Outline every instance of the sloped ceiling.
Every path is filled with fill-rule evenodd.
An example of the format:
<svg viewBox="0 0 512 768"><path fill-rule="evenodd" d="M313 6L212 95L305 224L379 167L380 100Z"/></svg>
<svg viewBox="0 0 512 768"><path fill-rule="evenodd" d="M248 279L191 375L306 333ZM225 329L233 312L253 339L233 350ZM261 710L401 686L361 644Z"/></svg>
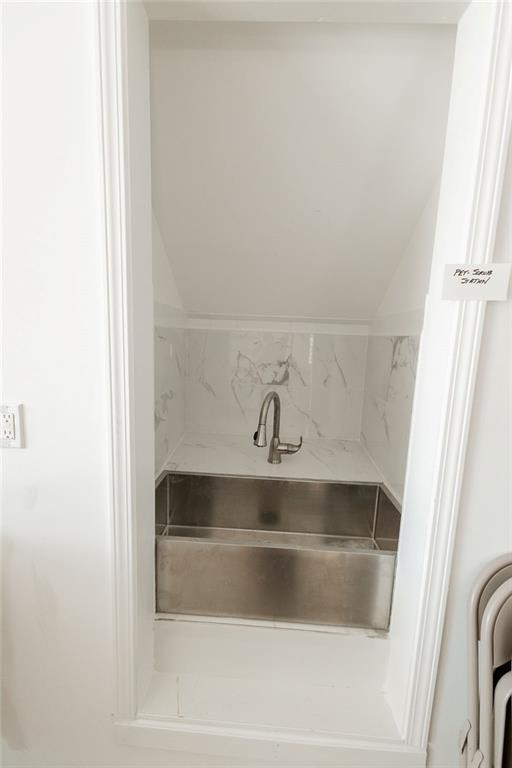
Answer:
<svg viewBox="0 0 512 768"><path fill-rule="evenodd" d="M156 22L151 23L151 94L153 202L165 247L186 310L196 313L363 321L373 317L441 168L456 28L449 26Z"/></svg>

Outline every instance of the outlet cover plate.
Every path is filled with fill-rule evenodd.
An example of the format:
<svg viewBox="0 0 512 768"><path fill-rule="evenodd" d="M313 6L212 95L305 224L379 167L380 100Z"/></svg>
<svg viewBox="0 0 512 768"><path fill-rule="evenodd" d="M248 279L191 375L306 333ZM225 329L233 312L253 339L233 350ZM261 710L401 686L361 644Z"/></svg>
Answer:
<svg viewBox="0 0 512 768"><path fill-rule="evenodd" d="M23 430L22 405L0 405L0 446L10 448L20 448L24 447L23 438Z"/></svg>

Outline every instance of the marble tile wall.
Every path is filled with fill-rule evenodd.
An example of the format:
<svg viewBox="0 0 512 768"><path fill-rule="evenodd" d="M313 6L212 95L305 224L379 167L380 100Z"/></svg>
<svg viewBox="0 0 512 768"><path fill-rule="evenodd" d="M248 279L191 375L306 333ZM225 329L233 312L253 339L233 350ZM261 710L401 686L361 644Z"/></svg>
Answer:
<svg viewBox="0 0 512 768"><path fill-rule="evenodd" d="M281 434L288 441L297 440L299 436L314 438L320 437L359 440L363 399L367 340L366 336L339 336L319 334L214 330L187 330L187 348L186 424L188 432L252 435L256 427L260 407L265 394L273 388L279 392L282 401Z"/></svg>
<svg viewBox="0 0 512 768"><path fill-rule="evenodd" d="M391 490L401 502L403 494L418 354L419 335L412 336L369 336L362 423L362 442L384 477Z"/></svg>
<svg viewBox="0 0 512 768"><path fill-rule="evenodd" d="M324 438L362 441L393 492L401 500L403 491L416 371L419 336L348 336L321 334L185 329L157 326L155 330L155 458L157 472L185 432L230 435L253 435L262 399L271 388L280 392L282 404L282 434L284 439L295 442L301 434L304 438Z"/></svg>
<svg viewBox="0 0 512 768"><path fill-rule="evenodd" d="M185 411L186 331L182 329L158 326L154 328L155 362L155 394L154 413L155 435L155 469L158 473L171 450L175 449L185 430Z"/></svg>

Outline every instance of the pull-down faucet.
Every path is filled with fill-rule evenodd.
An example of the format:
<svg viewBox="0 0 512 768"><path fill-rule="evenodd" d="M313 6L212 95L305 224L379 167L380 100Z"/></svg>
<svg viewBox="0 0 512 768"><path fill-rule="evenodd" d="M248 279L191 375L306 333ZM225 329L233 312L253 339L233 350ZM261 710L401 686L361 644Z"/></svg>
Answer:
<svg viewBox="0 0 512 768"><path fill-rule="evenodd" d="M258 447L263 447L267 446L266 427L269 407L272 400L274 404L273 433L269 448L268 462L272 464L277 464L281 463L281 454L292 454L298 452L302 445L302 438L301 436L299 444L285 443L281 443L279 435L280 425L280 413L281 407L280 398L276 391L271 391L266 396L262 404L259 417L258 426L253 438L254 445Z"/></svg>

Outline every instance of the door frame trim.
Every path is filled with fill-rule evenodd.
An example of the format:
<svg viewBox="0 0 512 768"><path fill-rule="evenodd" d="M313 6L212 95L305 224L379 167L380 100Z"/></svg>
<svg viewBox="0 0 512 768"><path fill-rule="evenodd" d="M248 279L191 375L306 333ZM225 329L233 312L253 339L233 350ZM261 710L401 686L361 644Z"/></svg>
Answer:
<svg viewBox="0 0 512 768"><path fill-rule="evenodd" d="M185 722L164 724L137 718L140 661L137 657L137 624L140 613L137 590L135 487L133 428L134 407L131 368L133 357L130 269L130 201L127 166L128 132L124 103L125 69L124 3L120 0L107 3L96 0L98 93L103 162L105 289L107 295L108 359L110 395L110 494L114 661L114 724L123 741L129 728L134 739L151 740L148 732L158 731L161 740L162 731L202 734L211 741L213 728ZM402 702L397 705L403 739L395 749L424 759L432 709L453 554L465 455L485 312L484 302L458 303L450 350L450 369L439 440L432 447L435 476L429 501L430 517L413 657ZM492 260L510 133L512 90L512 5L499 2L494 4L494 27L489 74L485 91L485 116L472 180L473 196L464 262L484 262ZM231 726L219 724L214 731L229 742L234 737ZM369 740L360 747L382 755L382 744ZM263 733L253 729L247 738L264 739ZM437 311L438 304L429 300L431 313ZM412 430L418 420L414 414Z"/></svg>

